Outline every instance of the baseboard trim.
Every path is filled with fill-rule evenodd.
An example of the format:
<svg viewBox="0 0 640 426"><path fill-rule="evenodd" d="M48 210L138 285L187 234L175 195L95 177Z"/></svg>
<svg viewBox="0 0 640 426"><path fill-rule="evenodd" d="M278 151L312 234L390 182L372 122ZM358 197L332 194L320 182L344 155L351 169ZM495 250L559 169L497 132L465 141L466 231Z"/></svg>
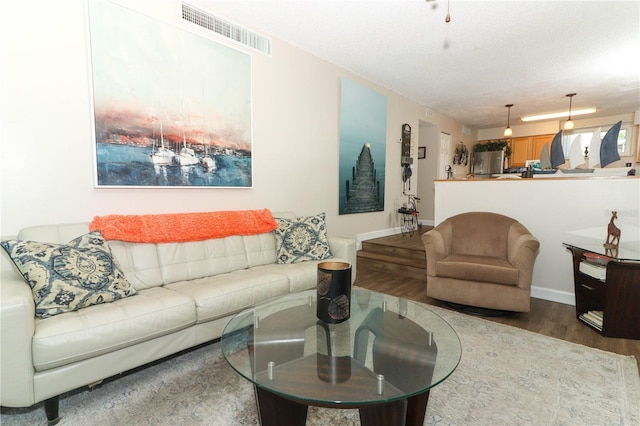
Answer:
<svg viewBox="0 0 640 426"><path fill-rule="evenodd" d="M565 304L575 306L575 294L569 292L546 288L534 286L532 286L531 291L531 297L537 298L541 299Z"/></svg>

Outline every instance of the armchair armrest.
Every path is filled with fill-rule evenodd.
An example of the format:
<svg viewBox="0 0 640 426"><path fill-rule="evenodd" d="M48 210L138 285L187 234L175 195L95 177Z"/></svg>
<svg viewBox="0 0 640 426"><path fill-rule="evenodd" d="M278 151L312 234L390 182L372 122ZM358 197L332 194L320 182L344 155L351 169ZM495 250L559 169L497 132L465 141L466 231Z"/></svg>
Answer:
<svg viewBox="0 0 640 426"><path fill-rule="evenodd" d="M451 248L451 243L447 241L447 235L451 235L445 231L450 227L446 226L449 225L444 223L423 234L421 238L425 247L427 266L427 276L435 276L435 265L436 261L444 259L450 252Z"/></svg>
<svg viewBox="0 0 640 426"><path fill-rule="evenodd" d="M31 290L21 277L11 270L12 269L2 270L0 277L0 399L0 406L28 406L34 404L34 386L33 382L34 372L32 353L32 340L35 328L35 307Z"/></svg>
<svg viewBox="0 0 640 426"><path fill-rule="evenodd" d="M540 244L538 239L531 234L524 226L517 222L512 225L509 231L508 242L508 252L507 254L509 263L520 271L518 287L526 289L531 288L533 270L535 259L538 253Z"/></svg>

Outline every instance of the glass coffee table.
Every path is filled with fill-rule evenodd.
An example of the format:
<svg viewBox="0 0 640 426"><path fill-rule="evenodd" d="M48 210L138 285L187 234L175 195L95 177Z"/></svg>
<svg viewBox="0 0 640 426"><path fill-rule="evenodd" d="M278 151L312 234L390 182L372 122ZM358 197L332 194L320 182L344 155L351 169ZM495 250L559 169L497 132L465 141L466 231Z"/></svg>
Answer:
<svg viewBox="0 0 640 426"><path fill-rule="evenodd" d="M458 366L461 356L461 346L458 336L448 323L424 306L407 300L362 289L353 289L351 295L350 319L338 324L323 323L316 316L316 289L274 298L238 314L225 327L221 340L223 354L233 369L254 385L261 425L305 425L308 405L359 410L361 425L423 425L430 389L445 380Z"/></svg>

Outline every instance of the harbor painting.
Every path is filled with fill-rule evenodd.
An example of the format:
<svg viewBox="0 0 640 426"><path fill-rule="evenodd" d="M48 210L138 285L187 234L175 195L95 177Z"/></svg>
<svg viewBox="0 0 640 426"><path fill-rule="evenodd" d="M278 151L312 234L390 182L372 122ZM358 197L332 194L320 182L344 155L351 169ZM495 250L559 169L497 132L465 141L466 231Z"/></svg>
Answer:
<svg viewBox="0 0 640 426"><path fill-rule="evenodd" d="M188 31L167 24L109 2L90 2L89 8L94 116L95 120L95 177L97 187L252 187L251 59L248 55Z"/></svg>
<svg viewBox="0 0 640 426"><path fill-rule="evenodd" d="M385 175L386 143L387 97L347 79L343 79L341 85L340 138L339 179L339 215L379 211L384 211Z"/></svg>

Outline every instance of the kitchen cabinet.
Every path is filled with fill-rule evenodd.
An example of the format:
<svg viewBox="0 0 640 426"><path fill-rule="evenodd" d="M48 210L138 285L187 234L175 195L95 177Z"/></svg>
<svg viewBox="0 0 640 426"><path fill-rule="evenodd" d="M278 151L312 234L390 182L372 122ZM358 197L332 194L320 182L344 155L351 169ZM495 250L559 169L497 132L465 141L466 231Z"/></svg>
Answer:
<svg viewBox="0 0 640 426"><path fill-rule="evenodd" d="M530 150L531 137L520 137L518 138L513 138L511 141L511 146L510 167L525 167L526 160L531 159L530 156L531 148Z"/></svg>
<svg viewBox="0 0 640 426"><path fill-rule="evenodd" d="M547 144L547 151L550 152L550 147L555 135L553 134L546 135L541 135L513 138L510 142L511 148L510 167L524 167L527 160L531 160L540 159L540 154L545 144Z"/></svg>
<svg viewBox="0 0 640 426"><path fill-rule="evenodd" d="M554 138L556 134L552 134L548 135L540 135L532 137L532 146L531 159L540 159L540 155L545 144L547 144L547 153L550 153L551 145Z"/></svg>

